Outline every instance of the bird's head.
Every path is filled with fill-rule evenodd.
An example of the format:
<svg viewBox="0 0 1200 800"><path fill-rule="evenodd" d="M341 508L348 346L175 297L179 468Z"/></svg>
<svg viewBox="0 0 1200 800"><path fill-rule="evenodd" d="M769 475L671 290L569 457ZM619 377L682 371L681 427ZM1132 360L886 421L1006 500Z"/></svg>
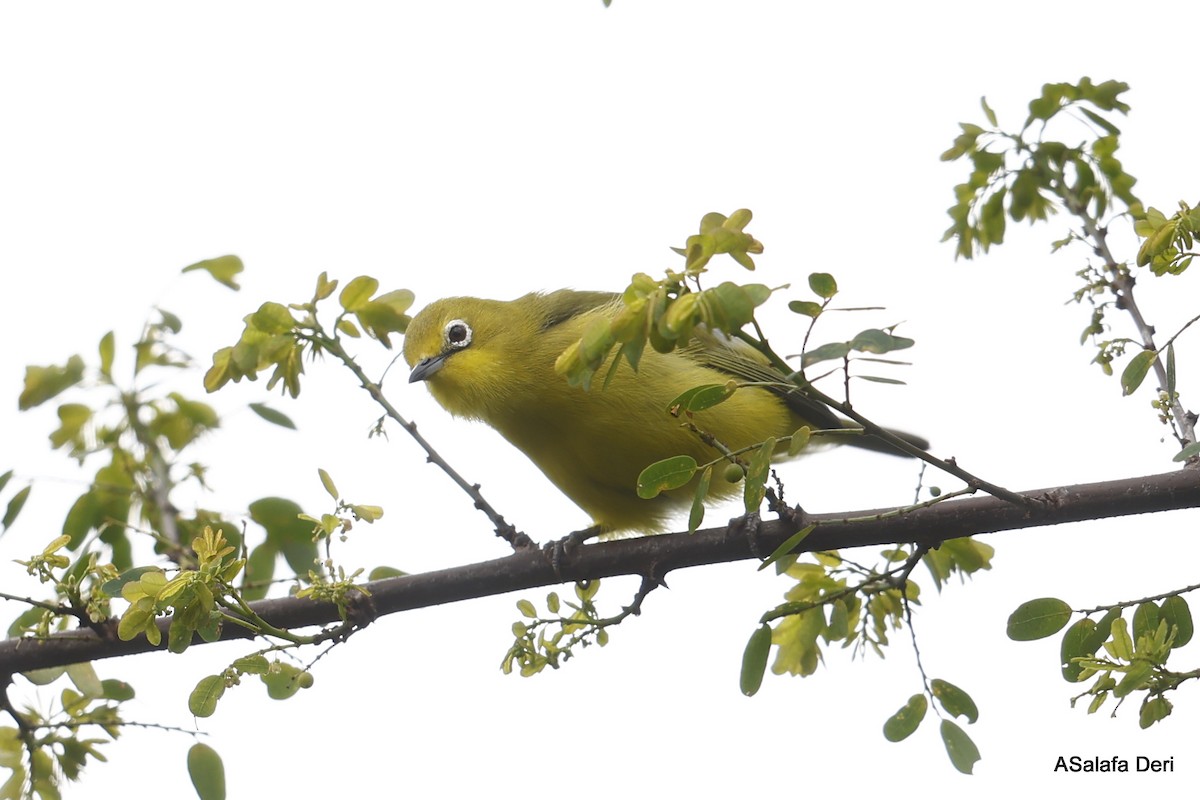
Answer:
<svg viewBox="0 0 1200 800"><path fill-rule="evenodd" d="M418 313L407 328L403 350L404 357L411 368L410 382L424 381L437 400L453 414L474 417L485 416L484 407L497 388L505 384L506 371L511 370L504 343L509 338L508 333L517 323L505 309L508 303L465 297L437 300Z"/></svg>

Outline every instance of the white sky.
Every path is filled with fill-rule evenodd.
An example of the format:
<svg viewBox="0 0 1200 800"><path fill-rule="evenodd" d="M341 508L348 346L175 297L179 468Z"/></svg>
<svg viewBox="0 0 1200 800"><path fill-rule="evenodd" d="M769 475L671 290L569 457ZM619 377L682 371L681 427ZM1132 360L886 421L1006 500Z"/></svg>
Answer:
<svg viewBox="0 0 1200 800"><path fill-rule="evenodd" d="M902 321L918 343L905 387L864 386L855 403L880 420L927 435L936 449L995 482L1021 489L1168 471L1170 453L1142 395L1126 400L1076 343L1088 315L1066 301L1085 253L1047 254L1062 224L1010 228L1010 244L978 263L956 263L940 238L961 168L937 161L963 120L979 121L983 93L1011 127L1044 81L1117 78L1132 84L1122 155L1145 202L1168 210L1200 188L1200 171L1190 153L1198 112L1180 92L1195 61L1165 20L1189 7L1168 3L1152 15L1118 3L894 4L805 4L559 0L552 2L353 3L7 4L0 11L0 250L7 343L0 353L2 464L38 481L19 526L5 537L5 560L28 555L55 535L82 476L45 446L54 411L15 412L24 364L60 362L115 329L123 357L153 303L184 317L182 345L201 359L238 336L241 317L266 300L305 301L320 270L345 280L364 272L426 300L463 293L502 298L563 286L620 289L634 271L662 272L705 211L755 210L751 232L767 245L756 280L803 289L809 271L833 271L852 305L887 304L888 313L845 323L856 328ZM850 783L864 766L938 797L954 790L992 798L1051 780L1098 797L1195 787L1200 704L1191 685L1175 695L1176 716L1144 733L1133 704L1114 720L1067 707L1074 688L1057 678L1057 640L1015 645L1004 637L1005 617L1022 600L1054 593L1079 606L1144 596L1195 581L1194 512L993 536L996 570L937 598L929 585L917 621L927 671L968 689L982 709L970 733L984 754L973 779L952 771L931 720L904 744L885 743L879 727L920 686L910 650L899 637L886 662L852 662L840 651L810 680L771 677L749 701L736 688L741 651L759 616L786 588L743 563L673 574L637 618L560 671L529 680L499 674L516 597L490 599L385 618L318 663L315 688L283 704L247 682L201 725L226 760L231 797L376 792L385 784L411 795L567 791L578 797L710 795L749 788L810 793ZM302 426L299 434L265 428L243 406L264 399L261 384L237 386L209 399L229 420L204 450L215 494L178 499L234 513L261 495L286 495L316 514L327 509L315 468L325 467L348 499L385 506L383 521L356 530L345 563L421 570L504 556L488 525L398 431L388 443L364 439L377 414L346 374L314 364L299 402L271 399ZM505 514L537 539L556 538L588 520L489 429L451 420L427 395L393 377L393 398ZM906 502L916 479L910 464L841 450L787 468L790 495L814 511L845 510ZM98 664L102 676L127 678L140 692L131 719L190 727L186 693L246 649L241 643ZM151 779L164 796L189 796L185 735L130 731L67 797L113 797ZM1097 779L1053 774L1056 757L1075 755L1175 757L1175 774ZM1163 285L1143 280L1141 304L1161 332L1170 332L1193 314L1194 275ZM238 253L249 267L238 295L179 268L224 253ZM615 610L636 584L614 581L602 594ZM1193 387L1187 338L1180 345L1181 387ZM377 374L388 358L364 343L362 357ZM11 565L0 572L3 585L28 591ZM774 316L776 341L789 335L787 312Z"/></svg>

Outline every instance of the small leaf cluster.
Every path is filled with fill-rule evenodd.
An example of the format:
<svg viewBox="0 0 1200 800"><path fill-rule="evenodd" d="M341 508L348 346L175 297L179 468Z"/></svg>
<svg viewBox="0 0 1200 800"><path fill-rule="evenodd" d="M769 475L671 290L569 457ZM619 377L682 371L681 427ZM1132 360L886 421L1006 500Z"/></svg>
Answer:
<svg viewBox="0 0 1200 800"><path fill-rule="evenodd" d="M698 233L688 237L683 248L671 248L685 258L685 269L690 273L697 273L704 268L714 255L726 254L746 269L752 271L756 268L751 255L763 253L763 245L743 230L753 217L749 209L739 209L728 217L718 212L710 212L702 217Z"/></svg>
<svg viewBox="0 0 1200 800"><path fill-rule="evenodd" d="M1136 182L1116 156L1121 131L1111 122L1111 112L1125 114L1130 108L1120 99L1128 85L1114 80L1096 84L1086 77L1075 83L1045 84L1041 96L1031 102L1024 126L1016 134L999 129L995 114L984 99L982 105L990 128L964 122L952 147L942 154L943 161L967 158L972 167L968 180L956 187L956 203L948 210L952 223L943 240L956 239L956 256L968 257L1003 241L1006 219L1034 221L1064 209L1078 227L1053 244L1054 251L1077 240L1099 259L1076 272L1084 284L1074 292L1074 301L1092 304L1090 319L1081 336L1081 344L1092 340L1097 351L1093 361L1108 375L1113 374L1113 363L1130 349L1139 348L1121 374L1122 391L1129 395L1152 369L1162 379L1167 370L1159 360L1163 347L1154 343L1154 326L1144 317L1134 296L1135 277L1130 262L1115 255L1108 241L1109 226L1126 216L1142 241L1134 262L1158 277L1183 273L1191 263L1200 213L1184 202L1171 218L1154 207L1147 210L1132 190ZM1179 401L1171 374L1153 404L1162 423L1170 425L1183 450L1196 442L1194 417ZM1047 138L1048 124L1070 117L1087 128L1086 138L1077 144ZM1128 315L1139 333L1139 339L1108 335L1107 313L1114 309ZM1170 344L1200 316L1184 324L1166 345ZM1175 458L1185 460L1197 454L1193 451Z"/></svg>
<svg viewBox="0 0 1200 800"><path fill-rule="evenodd" d="M960 537L942 542L938 547L931 549L922 556L922 562L932 577L939 592L951 577L957 575L960 581L965 582L966 578L979 571L991 569L991 561L996 551L992 546L973 537ZM891 560L901 560L907 558L907 551L902 549L884 551Z"/></svg>
<svg viewBox="0 0 1200 800"><path fill-rule="evenodd" d="M912 347L916 342L912 339L894 335L895 326L885 329L872 328L861 331L849 340L827 343L814 347L806 347L801 356L801 372L811 365L825 361L842 361L843 369L847 369L852 352L866 353L877 356ZM838 292L837 280L830 273L811 273L808 279L810 289L820 298L821 302L798 300L789 301L788 307L792 312L811 318L809 335L819 316L831 310L829 305ZM895 379L876 376L854 376L870 381L897 384L904 383ZM858 356L858 360L899 365L905 363L886 359Z"/></svg>
<svg viewBox="0 0 1200 800"><path fill-rule="evenodd" d="M348 574L343 567L333 565L332 561L327 560L324 564L325 570L321 572L310 571L308 585L296 591L294 596L332 603L337 606L342 620L348 619L350 606L356 598L369 597L370 593L363 587L357 584L356 579L366 570L359 568Z"/></svg>
<svg viewBox="0 0 1200 800"><path fill-rule="evenodd" d="M726 281L710 289L700 289L700 280L711 257L719 253L727 254L749 269L754 269L748 253L761 252L761 244L741 230L751 219L751 212L742 208L728 218L716 213L707 214L701 222L701 234L689 238L686 248L676 248L687 260L683 271L667 270L665 279L657 280L644 273L635 274L621 298L623 307L613 320L596 320L578 340L558 357L554 369L572 385L588 387L615 347L619 347L609 366L609 378L623 359L636 371L647 342L656 352L667 353L688 343L698 327L733 335L754 320L754 310L770 297L772 290L762 284L739 285Z"/></svg>
<svg viewBox="0 0 1200 800"><path fill-rule="evenodd" d="M134 698L134 689L124 682L99 678L89 662L30 673L26 677L37 685L48 685L65 674L74 686L62 688L57 698L57 711L48 714L31 707L21 709L23 728L0 726L0 769L9 770L9 776L0 786L0 800L15 800L36 795L46 800L60 797L63 783L78 780L89 759L107 761L99 747L118 738L124 723L119 704Z"/></svg>
<svg viewBox="0 0 1200 800"><path fill-rule="evenodd" d="M840 643L843 648L854 646L856 652L867 646L882 658L884 648L889 642L888 631L902 628L905 602L919 603L920 587L915 581L893 582L887 574L846 562L837 551L813 553L814 562L798 561L786 557L777 563L777 568L797 582L785 593L783 603L763 615L764 621L780 620L773 630L772 642L777 648L772 670L776 674L813 675L823 658L822 644Z"/></svg>
<svg viewBox="0 0 1200 800"><path fill-rule="evenodd" d="M778 572L797 580L785 596L785 602L762 615L763 625L780 618L771 642L779 648L772 670L777 674L812 675L823 658L821 643L841 642L844 647L869 648L881 658L889 642L888 631L902 628L905 603L919 603L920 585L909 575L917 559L927 566L939 590L952 573L964 578L977 571L990 568L992 547L965 536L953 550L947 550L947 541L938 550L912 552L909 548L888 548L881 551L884 566L870 568L845 558L837 551L811 553L812 561L800 561L798 555L787 552L797 548L815 526L809 526L783 544L763 565L774 563Z"/></svg>
<svg viewBox="0 0 1200 800"><path fill-rule="evenodd" d="M371 276L359 276L351 280L337 296L341 310L334 321L332 334L327 334L317 319L318 305L333 295L340 283L321 272L311 299L307 302L287 305L271 301L262 304L259 309L245 318L245 326L238 343L215 351L212 365L204 377L204 386L208 392L215 392L230 381L239 382L244 378L254 382L263 371L273 369L267 384L268 391L282 382L284 390L294 398L299 395L305 350L315 354L325 349L341 335L353 338L360 338L364 332L390 349L392 334L404 332L412 318L405 313L415 298L411 291L401 289L378 294L379 281Z"/></svg>
<svg viewBox="0 0 1200 800"><path fill-rule="evenodd" d="M1119 98L1129 87L1118 80L1095 84L1085 76L1077 83L1044 84L1041 95L1029 103L1029 115L1018 133L1009 133L999 129L996 116L985 100L980 101L990 128L971 123L960 123L961 133L941 156L943 162L967 158L972 168L967 182L955 186L955 203L948 211L952 221L942 240L956 239L956 255L968 259L1003 242L1007 220L1032 222L1046 219L1056 211L1056 203L1063 203L1073 213L1105 218L1114 198L1121 200L1135 217L1142 216L1142 206L1131 190L1137 180L1127 173L1116 156L1120 130L1098 111L1126 113L1130 107ZM1047 123L1060 115L1082 118L1103 134L1075 146L1045 138Z"/></svg>
<svg viewBox="0 0 1200 800"><path fill-rule="evenodd" d="M114 333L106 333L99 342L99 364L90 370L81 356L71 356L63 366L27 367L19 405L22 410L34 409L89 379L109 400L95 405L68 401L57 406L59 425L49 436L52 448L63 448L81 464L96 454L108 458L97 468L87 489L74 501L64 521L61 534L68 537L67 550L79 551L92 534L111 551L111 561L121 570L132 566L130 526L145 526L160 532L164 530L164 500L175 482L194 481L204 486L204 467L194 463L173 475L168 465L181 461L180 455L220 424L213 407L173 391L158 396L138 387L150 367L176 370L190 366L191 360L172 345L169 338L181 330L182 324L176 316L159 308L158 319L148 322L134 348L136 355L130 388L121 387L114 374L116 350ZM11 523L28 493L28 487L10 503L5 525ZM156 551L169 554L178 549L178 540L159 538Z"/></svg>
<svg viewBox="0 0 1200 800"><path fill-rule="evenodd" d="M1072 700L1072 705L1082 698L1090 698L1087 709L1089 714L1097 712L1111 697L1117 701L1113 716L1128 696L1143 692L1139 715L1139 727L1146 728L1170 715L1174 707L1166 695L1185 681L1200 676L1200 671L1181 673L1168 669L1166 663L1173 652L1189 643L1194 636L1194 625L1189 605L1180 594L1171 594L1158 602L1150 600L1098 609L1105 612L1095 621L1089 612L1066 629L1061 642L1060 662L1063 678L1072 683L1093 682L1087 691ZM1040 598L1023 603L1009 616L1008 636L1019 642L1049 637L1066 627L1073 614L1070 605L1057 598ZM1125 613L1132 606L1132 620L1125 619Z"/></svg>
<svg viewBox="0 0 1200 800"><path fill-rule="evenodd" d="M204 677L197 684L189 696L188 703L189 710L197 717L206 718L212 716L218 703L228 689L240 685L242 676L253 675L259 677L266 688L269 698L281 700L290 698L302 689L310 688L314 683L314 678L310 672L293 664L275 659L268 659L263 651L239 658L221 673Z"/></svg>
<svg viewBox="0 0 1200 800"><path fill-rule="evenodd" d="M1200 209L1181 201L1179 210L1169 218L1156 208L1150 207L1145 216L1135 222L1134 231L1144 239L1135 260L1138 266L1148 266L1155 276L1169 275L1179 275L1187 269L1196 253L1192 251L1200 226Z"/></svg>
<svg viewBox="0 0 1200 800"><path fill-rule="evenodd" d="M885 721L883 728L884 737L891 742L899 742L905 740L915 732L925 717L930 704L928 698L932 698L949 717L964 717L969 724L975 724L979 715L978 708L968 693L950 682L936 678L930 681L926 692L912 695L902 707ZM948 755L954 767L964 774L971 774L975 763L980 760L980 752L971 738L954 720L942 717L939 732Z"/></svg>
<svg viewBox="0 0 1200 800"><path fill-rule="evenodd" d="M334 512L323 514L320 519L306 514L298 514L300 519L312 523L314 541L328 539L336 534L344 542L356 521L364 521L370 524L381 518L384 512L381 506L349 503L342 499L329 473L323 469L317 470L324 487L337 504Z"/></svg>
<svg viewBox="0 0 1200 800"><path fill-rule="evenodd" d="M772 670L775 674L813 675L824 658L821 646L840 641L843 648L854 646L856 652L869 648L881 658L889 641L889 631L902 629L910 604L919 604L920 588L910 575L918 560L928 568L939 591L952 574L963 578L990 567L993 548L970 537L947 541L935 549L888 548L881 551L884 566L869 568L844 558L837 551L812 553L813 562L800 561L794 551L816 526L809 525L781 545L762 565L775 564L777 570L797 580L781 605L765 613L744 651L740 681L742 692L749 697L759 691L768 663L770 646L778 647ZM970 738L954 721L942 720L941 735L954 767L968 774L980 754ZM923 719L928 705L924 694L917 694L884 724L885 738L897 742L911 734ZM964 715L971 724L979 715L974 703L966 693L946 681L935 680L925 690L952 716ZM769 623L780 620L773 628Z"/></svg>
<svg viewBox="0 0 1200 800"><path fill-rule="evenodd" d="M106 592L118 591L131 605L122 616L117 631L120 639L127 641L143 633L155 647L161 643L161 632L157 624L157 617L170 611L172 616L168 632L168 650L180 654L189 647L195 634L210 642L218 640L225 617L222 607L230 604L235 593L233 582L245 566L245 559L235 557L237 552L226 540L221 532L210 527L192 541L199 564L197 569L183 569L169 579L165 571L156 567L138 567L105 585Z"/></svg>
<svg viewBox="0 0 1200 800"><path fill-rule="evenodd" d="M235 624L272 639L273 652L346 637L355 626L347 621L306 637L272 627L252 611L248 602L266 596L280 557L300 576L319 585L301 593L337 602L355 592L351 576L328 560L319 563L314 518L304 516L298 503L271 496L251 503L248 514L266 535L251 548L239 528L210 510L181 511L170 501L175 488L190 480L205 489L205 466L183 461L189 449L221 424L216 409L179 392L163 391L164 370L181 371L194 363L172 343L183 325L176 315L158 308L133 346L129 382L118 380L117 336L111 331L100 338L97 361L73 355L64 364L28 367L18 405L25 411L53 402L69 391L87 390L82 401L60 402L50 442L81 464L90 459L102 460L84 491L69 508L60 534L22 562L31 576L53 587L55 600L34 602L9 625L8 637L44 637L77 624L128 639L140 635L177 653L186 650L196 637L212 642L225 624ZM88 725L108 725L111 738L127 723L101 703L133 696L124 683L97 680L88 664L28 674L29 680L44 684L66 674L76 686L62 693L62 718L7 707L18 727L0 729L0 764L14 770L0 798L29 791L54 798L62 775L73 779L100 739L84 739L77 733ZM377 284L364 277L343 289L337 331L346 337L366 333L382 341L408 323L403 311L412 298L404 292L375 296ZM268 662L261 652L236 665L245 673L259 674L272 697L285 697L312 684L311 674L290 664ZM342 502L324 470L321 480L338 501L339 528L344 535L352 522L378 520L380 507ZM2 529L14 525L31 492L31 484L11 489L14 472L0 473L0 493L7 496ZM233 289L242 263L232 255L190 266L184 272L205 272ZM135 536L143 536L172 564L135 566ZM267 422L294 429L288 417L261 404L250 407ZM260 329L294 343L296 338L272 327L274 308L266 309ZM130 604L118 622L108 627L113 599ZM337 285L321 276L317 295L328 297ZM199 756L188 760L202 767L213 759ZM160 629L160 617L171 613L170 626ZM203 796L220 796L206 782ZM380 568L374 578L399 572ZM260 343L268 352L280 340Z"/></svg>
<svg viewBox="0 0 1200 800"><path fill-rule="evenodd" d="M577 582L574 591L577 602L562 601L556 591L549 593L546 599L547 617L540 616L534 604L527 600L518 600L517 607L525 619L513 623L514 642L502 661L501 668L505 674L511 674L515 667L522 677L530 677L539 673L548 666L555 669L574 656L576 647L587 647L594 643L602 647L608 643L607 627L620 622L626 614L610 618L601 618L594 603L600 587L600 580ZM564 604L571 611L568 616L561 616Z"/></svg>

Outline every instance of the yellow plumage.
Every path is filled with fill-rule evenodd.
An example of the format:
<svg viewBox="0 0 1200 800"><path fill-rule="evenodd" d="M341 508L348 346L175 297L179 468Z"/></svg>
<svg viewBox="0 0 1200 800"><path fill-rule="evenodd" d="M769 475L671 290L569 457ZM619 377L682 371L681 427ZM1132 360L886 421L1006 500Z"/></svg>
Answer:
<svg viewBox="0 0 1200 800"><path fill-rule="evenodd" d="M405 335L404 357L413 370L410 381L425 381L436 400L453 415L485 421L530 458L558 488L586 512L603 531L661 532L673 514L692 499L691 485L645 500L636 495L636 482L643 468L656 461L676 455L690 455L702 464L720 455L665 412L668 403L687 389L737 378L743 380L782 380L751 348L707 336L667 355L646 349L636 372L626 363L620 364L606 387L599 379L589 391L574 387L554 371L555 361L596 317L613 317L622 307L617 294L563 290L545 294L529 294L509 302L464 297L443 299L430 304L413 319ZM765 388L743 388L723 403L696 414L696 424L731 449L794 433L801 426L840 427L832 412L794 393L788 397ZM740 485L714 478L709 496L727 497L740 491ZM852 443L879 448L879 441L848 436Z"/></svg>

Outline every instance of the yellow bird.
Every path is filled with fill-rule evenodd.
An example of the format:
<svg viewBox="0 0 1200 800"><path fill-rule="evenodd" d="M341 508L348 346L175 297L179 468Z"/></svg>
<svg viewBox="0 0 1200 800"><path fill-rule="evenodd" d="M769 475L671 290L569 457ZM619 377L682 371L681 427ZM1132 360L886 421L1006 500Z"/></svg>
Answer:
<svg viewBox="0 0 1200 800"><path fill-rule="evenodd" d="M410 382L424 381L437 401L454 416L484 421L530 458L563 493L590 515L601 532L661 532L674 514L692 502L692 484L645 500L636 495L637 476L649 464L671 456L689 455L702 465L720 454L666 412L668 403L686 390L704 384L723 384L732 378L744 381L783 381L783 377L749 346L709 334L696 337L687 347L665 354L646 348L636 372L623 362L605 387L600 379L588 390L572 386L555 371L555 361L597 317L613 318L623 307L619 295L603 292L564 290L531 294L507 302L459 296L435 301L416 315L407 329L403 351L411 370ZM720 405L696 413L696 424L732 450L794 433L799 427L838 428L844 425L828 408L796 393L752 387L741 389ZM740 492L740 484L731 484L717 475L710 486L709 496L720 499ZM894 453L883 441L863 436L844 436L848 443ZM926 446L919 438L905 435L914 444Z"/></svg>

